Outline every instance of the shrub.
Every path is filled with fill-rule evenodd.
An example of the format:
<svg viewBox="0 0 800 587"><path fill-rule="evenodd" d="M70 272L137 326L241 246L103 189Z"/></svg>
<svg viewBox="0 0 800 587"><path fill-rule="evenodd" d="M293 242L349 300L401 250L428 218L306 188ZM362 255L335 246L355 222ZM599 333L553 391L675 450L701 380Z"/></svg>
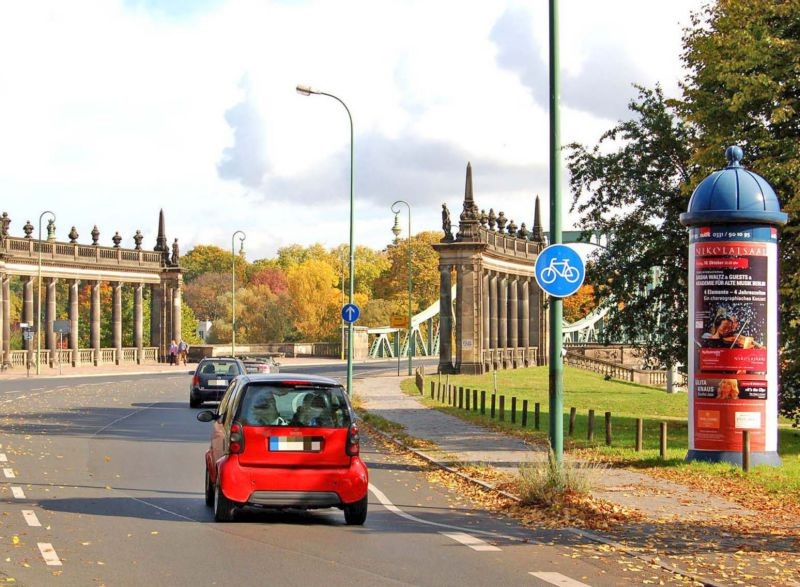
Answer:
<svg viewBox="0 0 800 587"><path fill-rule="evenodd" d="M523 505L535 505L550 506L562 503L566 495L588 494L591 488L593 478L596 473L606 466L596 463L558 462L551 447L548 451L548 459L546 463L533 462L521 464L519 470L520 474L519 495Z"/></svg>

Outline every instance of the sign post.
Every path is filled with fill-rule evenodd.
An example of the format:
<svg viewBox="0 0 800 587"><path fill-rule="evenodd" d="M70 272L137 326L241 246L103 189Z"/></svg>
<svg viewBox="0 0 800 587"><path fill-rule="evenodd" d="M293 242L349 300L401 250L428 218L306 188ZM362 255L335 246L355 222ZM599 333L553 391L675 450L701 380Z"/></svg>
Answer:
<svg viewBox="0 0 800 587"><path fill-rule="evenodd" d="M778 227L786 223L788 216L782 212L775 192L763 178L743 168L740 163L743 153L740 147L729 147L726 152L728 166L704 179L692 194L687 213L681 214L680 222L689 228L689 322L688 326L689 422L689 449L686 459L741 464L744 431L749 431L753 464L781 465L778 449Z"/></svg>
<svg viewBox="0 0 800 587"><path fill-rule="evenodd" d="M63 339L63 334L69 334L71 330L71 325L70 320L55 320L53 323L54 332L59 333L58 357L59 375L62 373L62 361Z"/></svg>

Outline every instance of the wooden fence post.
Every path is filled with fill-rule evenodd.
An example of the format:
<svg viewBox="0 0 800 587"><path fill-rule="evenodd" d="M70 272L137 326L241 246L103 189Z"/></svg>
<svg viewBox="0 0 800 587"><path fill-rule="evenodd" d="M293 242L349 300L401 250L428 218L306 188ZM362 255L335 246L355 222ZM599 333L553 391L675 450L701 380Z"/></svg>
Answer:
<svg viewBox="0 0 800 587"><path fill-rule="evenodd" d="M587 438L590 442L594 441L594 433L595 417L595 413L593 409L588 410L588 424L587 422L588 429L587 434Z"/></svg>
<svg viewBox="0 0 800 587"><path fill-rule="evenodd" d="M636 425L636 443L635 448L636 452L641 452L643 447L643 418L637 418Z"/></svg>
<svg viewBox="0 0 800 587"><path fill-rule="evenodd" d="M576 408L571 406L569 416L568 432L568 436L571 437L574 435L575 424L576 418Z"/></svg>
<svg viewBox="0 0 800 587"><path fill-rule="evenodd" d="M460 386L458 392L458 406L456 406L460 409L463 409L464 401L463 403L464 397L464 388Z"/></svg>
<svg viewBox="0 0 800 587"><path fill-rule="evenodd" d="M485 412L486 404L486 392L485 390L481 390L481 401L480 406L481 404L480 411L481 415L485 415L486 411Z"/></svg>
<svg viewBox="0 0 800 587"><path fill-rule="evenodd" d="M750 468L750 448L751 444L750 439L750 430L743 430L742 443L742 468L745 473L749 472Z"/></svg>
<svg viewBox="0 0 800 587"><path fill-rule="evenodd" d="M605 412L605 423L606 441L606 445L611 447L612 443L612 424L611 420L612 414L611 412Z"/></svg>
<svg viewBox="0 0 800 587"><path fill-rule="evenodd" d="M522 416L521 425L523 428L527 426L528 412L528 400L523 400L522 405Z"/></svg>
<svg viewBox="0 0 800 587"><path fill-rule="evenodd" d="M660 457L663 461L666 457L667 443L667 435L668 433L667 422L660 422Z"/></svg>
<svg viewBox="0 0 800 587"><path fill-rule="evenodd" d="M534 426L535 430L539 430L540 428L540 403L536 401L535 405L534 420Z"/></svg>
<svg viewBox="0 0 800 587"><path fill-rule="evenodd" d="M465 391L465 409L466 411L470 411L470 389L467 388Z"/></svg>
<svg viewBox="0 0 800 587"><path fill-rule="evenodd" d="M478 408L478 398L477 400L478 394L478 390L473 388L472 393L472 399L473 411L477 412Z"/></svg>
<svg viewBox="0 0 800 587"><path fill-rule="evenodd" d="M505 397L504 395L500 395L499 402L499 421L505 421Z"/></svg>
<svg viewBox="0 0 800 587"><path fill-rule="evenodd" d="M516 407L517 401L516 397L512 397L511 400L511 422L512 424L516 423Z"/></svg>
<svg viewBox="0 0 800 587"><path fill-rule="evenodd" d="M490 417L493 419L495 418L496 394L494 392L491 397Z"/></svg>
<svg viewBox="0 0 800 587"><path fill-rule="evenodd" d="M432 400L434 397L435 386L435 382L431 380L430 385L430 394Z"/></svg>

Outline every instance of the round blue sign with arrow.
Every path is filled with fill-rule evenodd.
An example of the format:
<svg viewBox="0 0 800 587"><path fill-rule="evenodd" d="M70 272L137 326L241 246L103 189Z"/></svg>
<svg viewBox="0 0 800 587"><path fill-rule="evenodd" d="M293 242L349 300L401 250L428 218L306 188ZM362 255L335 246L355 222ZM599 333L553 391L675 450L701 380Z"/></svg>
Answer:
<svg viewBox="0 0 800 587"><path fill-rule="evenodd" d="M567 245L559 244L554 244L547 247L539 254L535 266L535 276L540 288L550 295L559 298L567 297L575 293L582 285L585 275L585 269L583 261L576 251Z"/></svg>
<svg viewBox="0 0 800 587"><path fill-rule="evenodd" d="M354 323L358 319L360 315L360 311L358 307L354 304L347 303L342 309L341 315L344 321L348 323Z"/></svg>

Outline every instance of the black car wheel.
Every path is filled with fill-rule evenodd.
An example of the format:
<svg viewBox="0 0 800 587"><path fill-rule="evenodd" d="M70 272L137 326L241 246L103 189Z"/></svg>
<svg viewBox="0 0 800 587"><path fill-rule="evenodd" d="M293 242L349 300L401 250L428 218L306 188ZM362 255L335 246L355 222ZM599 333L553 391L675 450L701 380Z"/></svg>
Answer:
<svg viewBox="0 0 800 587"><path fill-rule="evenodd" d="M214 491L214 486L211 482L210 475L207 467L206 466L205 477L205 504L209 507L213 507L215 498Z"/></svg>
<svg viewBox="0 0 800 587"><path fill-rule="evenodd" d="M367 516L368 506L368 497L366 494L364 498L351 504L347 504L343 507L346 524L349 525L364 525Z"/></svg>
<svg viewBox="0 0 800 587"><path fill-rule="evenodd" d="M219 475L215 486L214 499L214 520L217 522L230 522L234 520L235 504L224 495L221 489Z"/></svg>
<svg viewBox="0 0 800 587"><path fill-rule="evenodd" d="M199 408L202 404L203 403L201 399L195 397L194 395L190 393L189 404L191 409L192 408Z"/></svg>

